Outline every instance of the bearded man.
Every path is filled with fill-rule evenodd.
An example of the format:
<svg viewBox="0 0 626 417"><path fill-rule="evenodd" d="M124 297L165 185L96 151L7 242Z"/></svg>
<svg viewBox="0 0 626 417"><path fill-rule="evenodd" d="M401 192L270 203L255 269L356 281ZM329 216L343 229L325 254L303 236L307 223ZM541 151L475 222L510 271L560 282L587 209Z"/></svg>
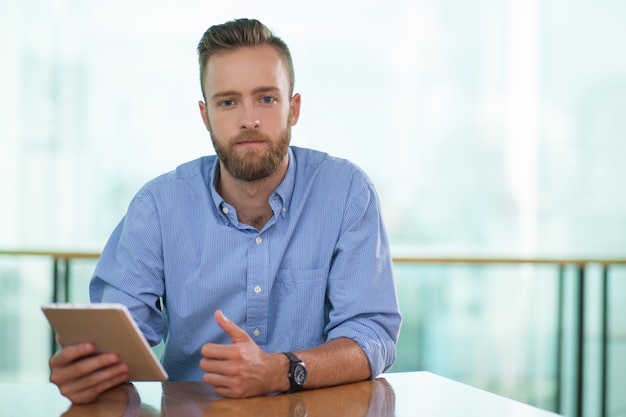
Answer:
<svg viewBox="0 0 626 417"><path fill-rule="evenodd" d="M256 19L239 19L208 28L198 46L202 95L199 108L217 155L200 157L148 182L134 197L125 216L114 230L103 251L90 284L91 302L124 303L151 345L165 341L162 362L171 380L206 381L218 395L239 398L343 384L378 376L392 365L401 322L388 242L375 189L363 171L350 162L313 150L291 146L291 129L300 117L301 95L294 92L294 65L287 45ZM92 402L102 392L127 380L128 365L113 353L93 355L94 345L85 343L65 347L50 359L51 379L74 404Z"/></svg>

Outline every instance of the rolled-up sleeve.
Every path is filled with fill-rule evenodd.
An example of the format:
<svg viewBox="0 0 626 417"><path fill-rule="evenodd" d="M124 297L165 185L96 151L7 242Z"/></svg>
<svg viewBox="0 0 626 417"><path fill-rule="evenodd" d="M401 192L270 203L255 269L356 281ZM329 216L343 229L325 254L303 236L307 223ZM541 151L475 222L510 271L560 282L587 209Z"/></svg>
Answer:
<svg viewBox="0 0 626 417"><path fill-rule="evenodd" d="M363 350L369 361L372 378L388 369L395 362L396 352L396 345L400 330L401 322L388 239L382 219L380 204L372 184L364 175L357 171L352 180L351 191L345 206L344 220L336 248L329 278L328 299L330 304L329 319L327 327L328 340L345 337L355 340Z"/></svg>

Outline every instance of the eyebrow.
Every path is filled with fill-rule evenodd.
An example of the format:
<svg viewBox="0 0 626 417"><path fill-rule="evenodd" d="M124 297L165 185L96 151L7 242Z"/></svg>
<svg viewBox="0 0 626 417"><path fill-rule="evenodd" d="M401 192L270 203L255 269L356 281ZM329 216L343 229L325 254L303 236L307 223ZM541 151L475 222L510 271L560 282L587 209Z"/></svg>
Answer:
<svg viewBox="0 0 626 417"><path fill-rule="evenodd" d="M214 100L223 97L238 97L242 95L241 92L234 90L228 90L226 91L218 92L211 96L212 100ZM264 86L262 87L258 87L252 90L251 94L255 95L260 93L271 92L280 92L280 88L271 86Z"/></svg>

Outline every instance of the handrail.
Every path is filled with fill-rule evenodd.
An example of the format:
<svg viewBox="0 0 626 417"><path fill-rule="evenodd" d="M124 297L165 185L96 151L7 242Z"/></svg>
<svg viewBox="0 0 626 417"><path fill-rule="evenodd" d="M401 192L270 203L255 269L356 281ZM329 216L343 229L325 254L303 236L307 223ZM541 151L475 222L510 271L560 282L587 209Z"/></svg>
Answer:
<svg viewBox="0 0 626 417"><path fill-rule="evenodd" d="M513 257L455 257L444 256L440 257L393 257L393 263L456 263L479 264L540 264L563 265L582 265L589 264L612 265L616 264L621 265L626 265L626 259L598 258L563 258L565 257L551 258Z"/></svg>
<svg viewBox="0 0 626 417"><path fill-rule="evenodd" d="M4 250L0 249L0 255L21 256L43 256L50 257L54 259L63 259L67 260L77 258L75 259L97 258L101 256L100 252L86 252L64 251L56 251L34 250Z"/></svg>
<svg viewBox="0 0 626 417"><path fill-rule="evenodd" d="M489 256L480 256L476 257L468 256L434 256L418 257L395 256L392 259L394 263L402 264L407 263L456 263L479 264L542 264L565 265L582 265L589 264L612 265L626 265L626 258L571 257L530 257L526 256L520 257L509 256L505 257ZM97 252L62 251L56 250L12 250L0 249L0 255L27 256L42 256L65 260L76 259L95 259L100 257L101 253Z"/></svg>

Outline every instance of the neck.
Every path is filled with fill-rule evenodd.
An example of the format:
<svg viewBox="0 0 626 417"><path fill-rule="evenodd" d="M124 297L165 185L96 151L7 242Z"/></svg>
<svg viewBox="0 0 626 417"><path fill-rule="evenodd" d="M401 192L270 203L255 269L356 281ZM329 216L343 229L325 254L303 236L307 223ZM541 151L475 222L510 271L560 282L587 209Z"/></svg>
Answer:
<svg viewBox="0 0 626 417"><path fill-rule="evenodd" d="M255 181L247 181L234 178L224 167L220 161L220 175L217 186L217 190L224 200L230 204L236 209L239 221L252 226L260 230L271 217L273 213L269 203L269 197L282 181L286 173L288 165L288 154L284 159L274 173L268 177Z"/></svg>

